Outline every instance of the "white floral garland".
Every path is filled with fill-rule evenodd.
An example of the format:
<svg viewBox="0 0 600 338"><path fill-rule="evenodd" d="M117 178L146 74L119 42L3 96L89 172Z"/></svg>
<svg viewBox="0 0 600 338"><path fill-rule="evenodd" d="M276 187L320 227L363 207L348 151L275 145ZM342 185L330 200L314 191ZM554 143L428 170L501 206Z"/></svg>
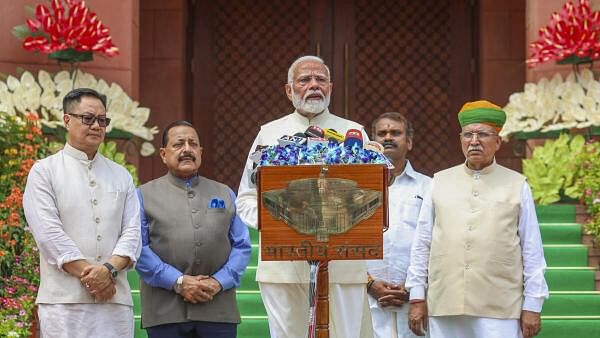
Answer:
<svg viewBox="0 0 600 338"><path fill-rule="evenodd" d="M21 76L20 80L13 76L8 76L5 82L0 80L0 110L13 115L17 112L33 112L37 113L42 124L52 129L62 126L62 99L72 88L91 88L107 96L107 112L112 121L106 132L117 129L130 133L147 141L152 141L159 128L145 126L150 114L150 109L145 107L139 107L139 103L131 99L118 84L113 83L109 86L103 79L96 79L93 75L77 70L74 82L69 71L61 71L53 76L44 70L39 70L37 79L29 72L24 72ZM155 149L150 142L143 142L140 152L144 157L154 153Z"/></svg>
<svg viewBox="0 0 600 338"><path fill-rule="evenodd" d="M595 80L593 72L587 68L577 74L571 73L563 80L560 74L556 74L550 81L544 78L536 83L526 83L523 92L515 93L510 96L508 105L503 108L507 115L507 120L500 135L504 137L517 132L548 131L575 128L585 128L591 126L600 126L600 82Z"/></svg>

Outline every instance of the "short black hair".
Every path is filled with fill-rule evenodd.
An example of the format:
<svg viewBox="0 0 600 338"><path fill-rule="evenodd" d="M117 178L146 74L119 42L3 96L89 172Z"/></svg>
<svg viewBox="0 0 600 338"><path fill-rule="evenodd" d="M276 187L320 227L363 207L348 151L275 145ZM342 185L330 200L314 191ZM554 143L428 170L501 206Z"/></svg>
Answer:
<svg viewBox="0 0 600 338"><path fill-rule="evenodd" d="M80 103L82 97L92 97L100 100L105 110L106 110L107 106L107 99L105 95L101 94L95 90L90 88L77 88L72 90L64 96L62 104L63 104L63 113L68 115L68 112L72 107L74 103Z"/></svg>
<svg viewBox="0 0 600 338"><path fill-rule="evenodd" d="M376 118L372 123L372 136L375 140L376 133L375 126L380 120L385 118L403 123L405 128L405 133L409 139L413 139L414 133L414 129L412 124L405 116L400 113L396 112L385 112Z"/></svg>
<svg viewBox="0 0 600 338"><path fill-rule="evenodd" d="M168 134L169 130L175 127L181 126L185 126L193 128L195 130L194 126L189 122L184 120L178 120L171 123L163 130L162 137L162 147L164 148L167 146L168 142ZM196 132L198 135L197 131Z"/></svg>

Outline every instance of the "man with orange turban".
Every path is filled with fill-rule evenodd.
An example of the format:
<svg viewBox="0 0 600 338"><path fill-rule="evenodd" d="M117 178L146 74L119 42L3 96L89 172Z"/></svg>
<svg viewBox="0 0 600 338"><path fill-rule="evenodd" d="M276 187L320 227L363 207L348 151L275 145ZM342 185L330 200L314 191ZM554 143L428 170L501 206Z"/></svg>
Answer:
<svg viewBox="0 0 600 338"><path fill-rule="evenodd" d="M435 174L429 191L424 198L413 243L406 287L410 290L409 326L414 333L421 336L428 327L431 338L477 338L526 338L536 336L541 327L540 314L544 300L548 295L548 289L544 276L546 265L543 254L540 231L530 188L523 175L497 164L494 157L502 142L498 135L507 117L500 107L487 101L467 102L457 115L461 126L460 140L466 162Z"/></svg>

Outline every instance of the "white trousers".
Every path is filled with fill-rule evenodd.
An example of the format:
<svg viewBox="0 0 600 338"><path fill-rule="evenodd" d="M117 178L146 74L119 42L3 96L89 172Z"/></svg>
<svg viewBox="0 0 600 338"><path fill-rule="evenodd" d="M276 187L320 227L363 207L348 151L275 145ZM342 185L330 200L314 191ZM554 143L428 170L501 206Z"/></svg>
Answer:
<svg viewBox="0 0 600 338"><path fill-rule="evenodd" d="M119 304L38 304L38 314L40 325L41 338L79 338L83 337L96 338L132 338L134 335L134 328L133 307Z"/></svg>
<svg viewBox="0 0 600 338"><path fill-rule="evenodd" d="M501 319L467 316L438 316L434 317L429 317L430 338L523 338L518 319Z"/></svg>
<svg viewBox="0 0 600 338"><path fill-rule="evenodd" d="M268 316L270 338L306 338L308 330L308 284L276 283L269 283L259 282L261 294ZM372 337L371 320L368 309L365 284L329 284L329 338L365 338Z"/></svg>
<svg viewBox="0 0 600 338"><path fill-rule="evenodd" d="M370 296L368 296L373 326L374 338L415 338L419 337L413 334L408 325L408 317L407 319L409 305L406 304L399 308L389 309L385 309L378 305L376 299Z"/></svg>

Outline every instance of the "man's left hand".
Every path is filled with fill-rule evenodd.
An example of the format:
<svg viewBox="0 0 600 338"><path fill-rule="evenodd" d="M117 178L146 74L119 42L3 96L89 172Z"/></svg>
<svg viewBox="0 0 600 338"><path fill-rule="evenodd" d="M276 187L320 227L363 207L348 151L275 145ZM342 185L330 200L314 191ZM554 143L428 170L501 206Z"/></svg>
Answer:
<svg viewBox="0 0 600 338"><path fill-rule="evenodd" d="M523 338L530 338L536 336L539 332L541 328L541 324L540 313L529 311L523 310L521 314L520 322L523 335Z"/></svg>
<svg viewBox="0 0 600 338"><path fill-rule="evenodd" d="M204 278L199 280L201 287L203 291L208 293L212 296L216 295L216 294L222 290L222 286L221 285L215 278L211 277L207 278Z"/></svg>
<svg viewBox="0 0 600 338"><path fill-rule="evenodd" d="M95 296L95 295L110 285L112 281L109 270L105 266L101 265L87 265L83 270L79 279L89 293Z"/></svg>

